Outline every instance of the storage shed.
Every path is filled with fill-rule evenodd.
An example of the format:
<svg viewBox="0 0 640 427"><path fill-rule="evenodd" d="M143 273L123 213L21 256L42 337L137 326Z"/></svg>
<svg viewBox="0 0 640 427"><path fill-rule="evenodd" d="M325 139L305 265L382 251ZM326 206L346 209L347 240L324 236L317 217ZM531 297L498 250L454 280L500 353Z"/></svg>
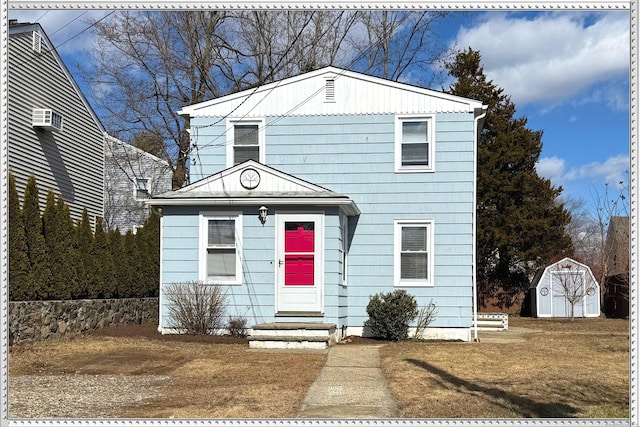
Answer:
<svg viewBox="0 0 640 427"><path fill-rule="evenodd" d="M565 258L540 270L535 275L529 290L531 301L532 317L572 317L572 305L574 317L600 317L600 287L589 267L570 258Z"/></svg>

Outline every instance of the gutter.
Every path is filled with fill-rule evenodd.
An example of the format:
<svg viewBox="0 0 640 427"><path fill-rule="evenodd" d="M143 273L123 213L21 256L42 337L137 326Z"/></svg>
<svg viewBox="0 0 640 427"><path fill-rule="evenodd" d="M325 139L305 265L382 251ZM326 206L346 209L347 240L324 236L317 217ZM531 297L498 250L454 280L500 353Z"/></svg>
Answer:
<svg viewBox="0 0 640 427"><path fill-rule="evenodd" d="M473 341L478 343L478 315L477 280L477 193L477 167L478 145L478 139L481 128L488 109L488 105L482 105L482 107L475 109L474 114L474 140L475 144L474 155L474 171L473 194L473 229L472 233L473 237L472 262L472 295L473 317L473 332L474 336Z"/></svg>

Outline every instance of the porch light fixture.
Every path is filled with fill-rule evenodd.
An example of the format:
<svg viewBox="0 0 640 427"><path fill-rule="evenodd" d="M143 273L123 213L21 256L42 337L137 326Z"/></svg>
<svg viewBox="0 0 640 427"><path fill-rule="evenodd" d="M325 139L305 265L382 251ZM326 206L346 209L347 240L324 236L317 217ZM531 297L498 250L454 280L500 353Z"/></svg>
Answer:
<svg viewBox="0 0 640 427"><path fill-rule="evenodd" d="M258 209L259 213L259 218L262 224L263 225L264 225L267 219L268 213L268 208L264 206L262 206Z"/></svg>

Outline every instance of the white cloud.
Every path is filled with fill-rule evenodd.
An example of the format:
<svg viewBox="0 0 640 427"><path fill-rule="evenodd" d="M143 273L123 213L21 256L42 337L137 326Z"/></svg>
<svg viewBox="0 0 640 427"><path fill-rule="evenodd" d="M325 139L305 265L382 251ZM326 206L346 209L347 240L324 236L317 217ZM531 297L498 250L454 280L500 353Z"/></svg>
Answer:
<svg viewBox="0 0 640 427"><path fill-rule="evenodd" d="M562 185L568 182L572 182L584 180L587 181L599 182L606 184L616 185L621 181L627 183L630 164L629 155L623 154L610 157L602 162L593 162L572 168L566 170L566 160L558 157L548 157L539 159L536 168L538 174L543 177L551 180L554 185Z"/></svg>
<svg viewBox="0 0 640 427"><path fill-rule="evenodd" d="M536 166L537 173L542 177L549 179L555 183L559 181L562 177L564 173L565 164L564 159L556 157L551 157L547 158L540 158Z"/></svg>
<svg viewBox="0 0 640 427"><path fill-rule="evenodd" d="M556 103L575 96L584 90L611 79L624 79L628 76L630 56L629 17L628 12L616 12L593 14L566 12L557 12L527 16L490 12L483 15L485 20L472 28L464 28L459 31L455 44L462 49L470 47L481 52L485 74L510 95L516 104L521 104L541 101ZM605 102L620 104L618 93L612 93L612 99Z"/></svg>
<svg viewBox="0 0 640 427"><path fill-rule="evenodd" d="M624 154L610 157L603 162L593 162L570 170L564 175L563 179L567 180L590 179L602 179L603 182L609 184L617 184L621 181L627 182L628 178L627 173L630 167L630 162L629 155Z"/></svg>

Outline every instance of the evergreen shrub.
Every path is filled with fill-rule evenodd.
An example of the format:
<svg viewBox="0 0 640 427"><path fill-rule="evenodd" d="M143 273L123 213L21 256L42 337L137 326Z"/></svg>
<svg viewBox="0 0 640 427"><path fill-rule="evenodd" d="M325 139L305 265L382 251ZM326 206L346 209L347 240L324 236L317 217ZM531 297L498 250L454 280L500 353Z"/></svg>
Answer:
<svg viewBox="0 0 640 427"><path fill-rule="evenodd" d="M370 328L375 337L394 341L407 340L409 325L418 314L417 302L414 297L404 290L397 290L387 293L379 293L370 297L366 310L370 318L365 322L365 326Z"/></svg>
<svg viewBox="0 0 640 427"><path fill-rule="evenodd" d="M101 218L95 218L95 232L92 228L87 209L83 211L81 220L74 224L68 207L61 196L49 191L44 212L40 212L38 190L35 176L29 177L21 207L14 177L10 171L9 178L9 297L11 301L64 300L88 298L130 298L157 297L159 290L159 216L152 214L136 235L130 232L124 236L117 230L104 230L104 223Z"/></svg>

